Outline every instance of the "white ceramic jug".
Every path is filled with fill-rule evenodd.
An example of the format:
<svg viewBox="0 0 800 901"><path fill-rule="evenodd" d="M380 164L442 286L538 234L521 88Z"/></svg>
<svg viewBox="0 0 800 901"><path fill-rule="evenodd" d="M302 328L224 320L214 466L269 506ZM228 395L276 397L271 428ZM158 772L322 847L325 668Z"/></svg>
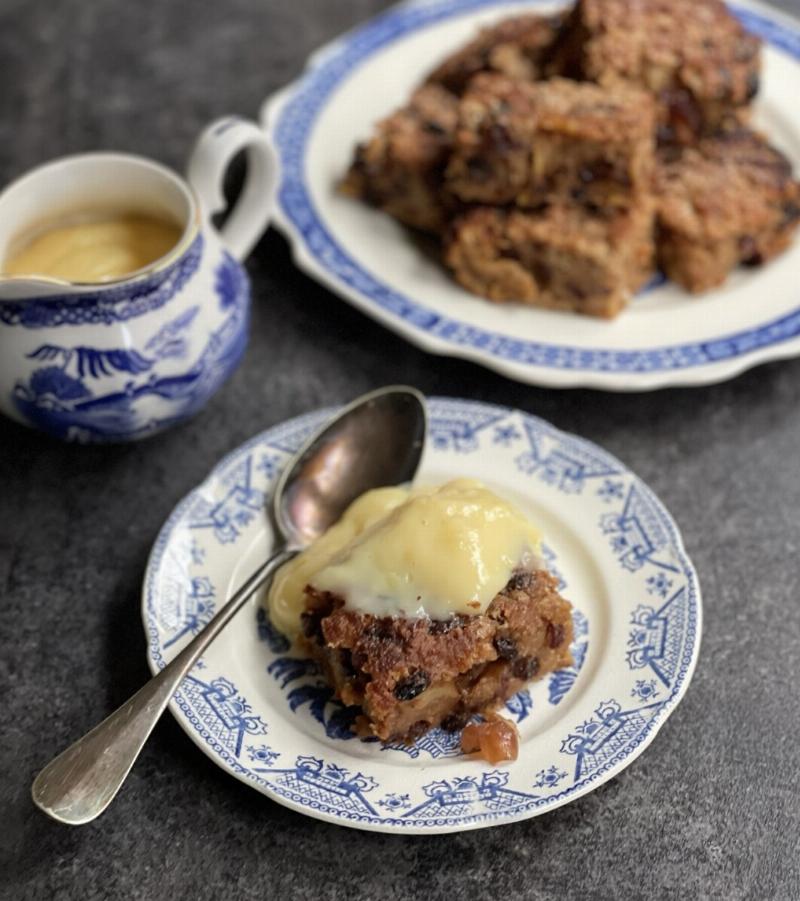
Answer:
<svg viewBox="0 0 800 901"><path fill-rule="evenodd" d="M241 264L267 226L277 180L277 162L265 135L254 123L228 117L211 124L199 138L189 162L186 180L153 160L119 153L90 153L54 160L24 175L0 193L0 262L5 258L14 237L80 210L119 210L163 217L182 224L182 234L174 249L151 265L112 282L85 284L50 278L0 276L0 409L12 418L66 440L85 442L129 440L151 435L196 413L238 365L246 346L250 299L248 278ZM225 208L221 183L233 155L246 149L248 166L245 186L219 232L210 217Z"/></svg>

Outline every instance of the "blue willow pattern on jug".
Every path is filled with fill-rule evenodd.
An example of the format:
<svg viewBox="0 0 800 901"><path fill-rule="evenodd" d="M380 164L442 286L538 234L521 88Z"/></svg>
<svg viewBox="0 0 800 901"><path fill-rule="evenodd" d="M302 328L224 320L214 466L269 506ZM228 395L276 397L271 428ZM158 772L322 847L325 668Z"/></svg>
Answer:
<svg viewBox="0 0 800 901"><path fill-rule="evenodd" d="M174 363L188 357L190 344L188 335L200 309L196 306L188 308L159 329L146 341L143 353L131 349L41 344L27 356L42 365L33 370L27 381L17 381L13 391L13 404L27 421L56 436L74 441L113 441L145 436L198 411L235 369L243 354L247 338L249 286L238 264L226 253L216 271L215 288L220 308L226 315L222 322L210 335L195 361L176 374ZM122 373L128 376L123 386L106 387L109 378ZM148 415L143 408L152 401L158 402L159 416ZM137 302L132 298L129 304L121 302L118 315ZM171 365L168 370L160 369L165 360Z"/></svg>
<svg viewBox="0 0 800 901"><path fill-rule="evenodd" d="M423 334L443 340L454 346L472 348L498 359L526 365L563 370L626 373L689 369L752 353L756 349L782 343L800 335L800 309L766 324L734 333L717 340L679 344L644 350L618 350L610 348L580 348L512 338L440 314L393 288L365 269L343 248L318 215L308 189L306 177L306 155L311 135L330 96L363 60L407 34L467 12L497 5L499 0L436 0L412 4L401 4L340 40L307 71L288 100L278 112L273 135L280 159L282 177L278 200L287 219L292 223L312 257L338 281ZM800 31L785 23L780 25L752 10L732 5L732 9L747 29L795 57L800 59Z"/></svg>
<svg viewBox="0 0 800 901"><path fill-rule="evenodd" d="M460 754L457 736L434 729L411 748L359 742L351 732L354 711L335 702L314 661L292 656L289 641L272 626L264 609L256 608L254 630L265 655L263 677L277 692L268 706L255 707L224 671L195 669L174 699L187 726L231 772L283 800L342 821L423 829L501 821L563 802L621 764L648 740L686 681L696 643L698 619L696 582L686 567L675 525L648 491L640 487L631 507L631 489L639 481L606 453L533 417L478 403L430 399L431 447L455 455L491 448L513 460L524 445L535 448L550 470L571 471L570 484L575 485L575 462L583 467L578 481L582 489L592 481L598 490L581 492L597 511L594 527L604 540L632 528L627 519L637 517L637 534L659 551L631 557L612 547L612 560L631 582L628 642L620 661L631 681L614 697L596 704L582 722L568 721L553 743L552 757L526 772L524 767L491 771ZM146 590L150 654L158 667L213 612L216 590L206 568L215 553L237 554L238 543L253 524L284 462L325 418L328 411L293 421L254 438L223 461L207 483L188 497L170 518L156 544ZM573 613L575 666L551 675L546 687L548 710L563 702L588 654L589 622L577 607ZM419 785L413 778L388 784L373 767L396 757L399 761L425 760L442 767L442 777ZM298 745L270 727L275 696L284 699L290 719L306 718L303 730L311 753L298 755ZM530 691L523 691L508 702L508 713L519 723L537 722ZM564 577L553 549L546 545L543 555L563 586ZM546 491L562 492L562 479L537 479ZM615 517L614 530L606 532L602 516ZM625 490L605 489L607 479L624 484ZM573 462L556 468L555 460ZM642 558L632 569L628 561Z"/></svg>

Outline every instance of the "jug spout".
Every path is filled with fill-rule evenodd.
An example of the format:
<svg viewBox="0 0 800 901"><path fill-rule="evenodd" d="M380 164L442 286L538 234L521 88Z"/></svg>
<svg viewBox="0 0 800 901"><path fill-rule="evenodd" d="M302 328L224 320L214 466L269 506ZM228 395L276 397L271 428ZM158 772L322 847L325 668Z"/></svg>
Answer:
<svg viewBox="0 0 800 901"><path fill-rule="evenodd" d="M63 280L38 276L11 276L0 273L0 302L7 301L21 301L34 298L63 294L72 294L77 293L77 288L69 282Z"/></svg>

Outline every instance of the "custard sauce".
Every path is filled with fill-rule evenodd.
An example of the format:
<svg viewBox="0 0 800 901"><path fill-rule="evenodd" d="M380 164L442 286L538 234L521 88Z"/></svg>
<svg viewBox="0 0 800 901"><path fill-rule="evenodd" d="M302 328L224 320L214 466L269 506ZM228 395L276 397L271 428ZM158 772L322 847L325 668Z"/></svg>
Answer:
<svg viewBox="0 0 800 901"><path fill-rule="evenodd" d="M279 570L267 599L274 626L290 636L298 635L306 585L342 596L348 609L377 616L428 617L445 620L456 614L482 614L516 569L541 566L541 534L517 509L473 479L456 479L436 489L383 488L366 493L350 506L341 520L311 546Z"/></svg>
<svg viewBox="0 0 800 901"><path fill-rule="evenodd" d="M121 214L107 218L54 225L39 232L21 244L3 263L1 274L22 277L45 276L83 283L100 283L121 278L154 262L169 252L179 241L182 229L167 220L137 214Z"/></svg>

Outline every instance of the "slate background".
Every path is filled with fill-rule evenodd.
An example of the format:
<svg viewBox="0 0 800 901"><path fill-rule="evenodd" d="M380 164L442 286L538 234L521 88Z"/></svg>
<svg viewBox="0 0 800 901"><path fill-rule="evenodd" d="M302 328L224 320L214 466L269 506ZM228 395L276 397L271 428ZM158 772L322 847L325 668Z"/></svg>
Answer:
<svg viewBox="0 0 800 901"><path fill-rule="evenodd" d="M797 899L800 895L800 769L798 552L800 548L800 361L766 365L721 386L629 396L539 390L513 383L470 364L424 355L347 306L293 268L283 238L270 231L248 263L255 293L251 343L243 366L203 414L185 427L135 446L100 448L65 447L3 420L0 424L0 897L8 899L326 898L599 898ZM190 743L170 716L160 723L118 800L99 821L76 830L41 817L29 800L30 781L50 758L129 696L148 676L139 613L140 582L151 541L173 506L225 453L259 430L309 409L342 402L372 387L401 380L430 393L470 397L517 406L598 442L623 459L657 491L677 519L702 578L705 626L700 662L688 695L641 760L594 793L551 814L511 826L444 837L384 836L333 827L288 811L227 776ZM208 120L231 111L253 116L264 96L297 74L310 50L387 5L379 0L226 0L219 2L126 3L122 0L0 0L0 184L47 158L74 151L111 147L146 154L180 168L197 133ZM797 0L782 3L800 14Z"/></svg>

